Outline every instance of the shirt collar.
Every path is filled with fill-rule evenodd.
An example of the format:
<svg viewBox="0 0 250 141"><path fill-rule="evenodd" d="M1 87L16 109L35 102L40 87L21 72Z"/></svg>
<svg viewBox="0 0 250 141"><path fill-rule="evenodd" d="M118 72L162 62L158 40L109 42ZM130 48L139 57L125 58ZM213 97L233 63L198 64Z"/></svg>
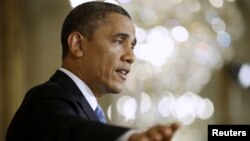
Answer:
<svg viewBox="0 0 250 141"><path fill-rule="evenodd" d="M93 110L95 110L97 106L97 100L90 88L78 77L74 74L68 70L64 68L59 68L59 70L63 72L67 75L73 80L84 96L90 105Z"/></svg>

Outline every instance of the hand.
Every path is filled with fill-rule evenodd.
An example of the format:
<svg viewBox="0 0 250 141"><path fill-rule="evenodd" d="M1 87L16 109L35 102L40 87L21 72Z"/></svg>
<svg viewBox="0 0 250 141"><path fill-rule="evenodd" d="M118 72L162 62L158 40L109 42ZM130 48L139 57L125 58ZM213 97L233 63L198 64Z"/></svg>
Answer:
<svg viewBox="0 0 250 141"><path fill-rule="evenodd" d="M173 124L169 126L157 125L150 128L146 131L141 133L136 133L131 136L130 135L129 141L171 141L171 138L172 140L174 134L179 127L179 124L175 123L173 123Z"/></svg>

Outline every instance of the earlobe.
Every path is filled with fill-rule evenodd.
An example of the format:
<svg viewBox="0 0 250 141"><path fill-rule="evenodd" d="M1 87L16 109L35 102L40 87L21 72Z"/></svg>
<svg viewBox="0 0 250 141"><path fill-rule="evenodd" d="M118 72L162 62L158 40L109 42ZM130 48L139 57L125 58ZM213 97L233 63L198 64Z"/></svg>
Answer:
<svg viewBox="0 0 250 141"><path fill-rule="evenodd" d="M78 57L82 57L84 53L83 52L83 47L81 42L82 40L82 35L78 32L72 32L68 37L68 41L69 49L72 54L74 54L74 56Z"/></svg>
<svg viewBox="0 0 250 141"><path fill-rule="evenodd" d="M82 57L83 55L83 51L78 51L76 54L77 57Z"/></svg>

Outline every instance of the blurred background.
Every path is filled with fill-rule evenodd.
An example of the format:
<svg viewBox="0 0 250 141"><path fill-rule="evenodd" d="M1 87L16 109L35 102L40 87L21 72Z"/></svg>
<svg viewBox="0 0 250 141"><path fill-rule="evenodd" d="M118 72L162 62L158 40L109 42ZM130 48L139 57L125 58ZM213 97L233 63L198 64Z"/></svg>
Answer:
<svg viewBox="0 0 250 141"><path fill-rule="evenodd" d="M250 124L250 46L250 30L249 26L250 0L148 0L107 0L106 2L114 3L122 6L129 12L136 26L136 34L138 43L135 49L137 60L132 67L132 71L122 93L118 95L107 95L99 100L104 109L110 124L139 128L146 128L154 124L167 124L177 121L183 124L173 141L202 141L207 140L207 124ZM73 0L1 0L0 5L0 140L4 140L7 127L28 89L47 80L61 64L61 56L60 33L62 23L66 15L74 6L87 1Z"/></svg>

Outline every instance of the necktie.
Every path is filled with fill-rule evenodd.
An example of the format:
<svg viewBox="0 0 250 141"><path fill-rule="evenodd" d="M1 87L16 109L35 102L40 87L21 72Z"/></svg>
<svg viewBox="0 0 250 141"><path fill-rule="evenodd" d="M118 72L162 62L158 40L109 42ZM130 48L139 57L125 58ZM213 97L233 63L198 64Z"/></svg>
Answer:
<svg viewBox="0 0 250 141"><path fill-rule="evenodd" d="M105 115L101 107L99 106L101 105L97 105L97 109L96 107L95 112L97 116L100 121L100 122L105 123L106 123L106 120Z"/></svg>

